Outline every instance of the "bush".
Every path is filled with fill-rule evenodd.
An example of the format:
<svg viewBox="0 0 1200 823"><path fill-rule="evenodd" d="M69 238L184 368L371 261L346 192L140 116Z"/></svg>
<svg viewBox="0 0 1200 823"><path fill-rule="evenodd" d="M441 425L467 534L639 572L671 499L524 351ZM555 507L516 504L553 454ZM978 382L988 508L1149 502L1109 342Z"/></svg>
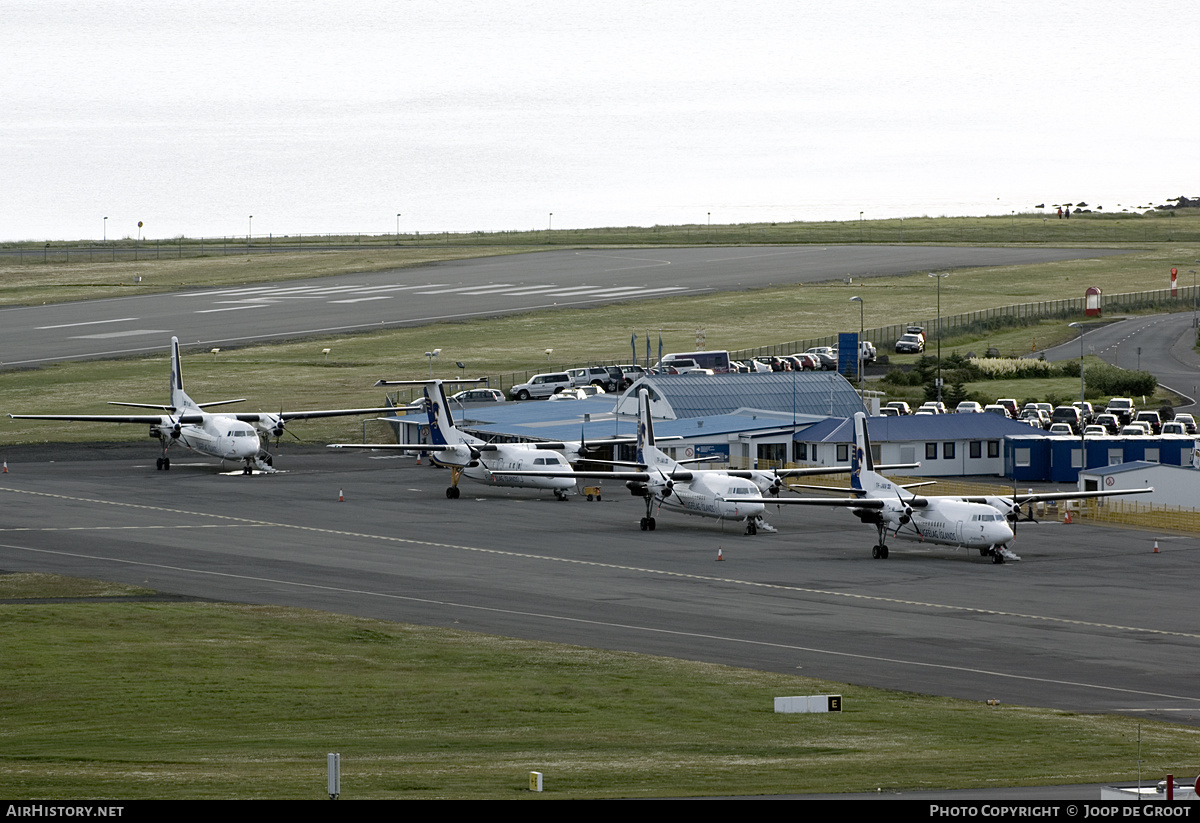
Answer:
<svg viewBox="0 0 1200 823"><path fill-rule="evenodd" d="M1112 396L1127 396L1152 395L1157 387L1157 380L1154 375L1143 371L1129 371L1104 363L1086 366L1084 379L1088 390L1099 395Z"/></svg>

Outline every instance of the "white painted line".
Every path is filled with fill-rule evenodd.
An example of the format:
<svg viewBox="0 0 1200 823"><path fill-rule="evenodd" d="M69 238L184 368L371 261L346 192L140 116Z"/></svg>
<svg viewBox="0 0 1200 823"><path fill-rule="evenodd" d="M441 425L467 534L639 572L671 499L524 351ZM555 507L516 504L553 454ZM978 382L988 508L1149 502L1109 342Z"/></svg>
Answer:
<svg viewBox="0 0 1200 823"><path fill-rule="evenodd" d="M141 330L134 330L91 335L75 336L70 339L101 339L150 335L157 335L170 333L170 330L154 329L143 329Z"/></svg>
<svg viewBox="0 0 1200 823"><path fill-rule="evenodd" d="M108 320L88 321L84 322L34 327L38 330L48 330L109 323L128 322L138 320L139 318L130 317L128 318L121 318Z"/></svg>
<svg viewBox="0 0 1200 823"><path fill-rule="evenodd" d="M392 299L392 295L384 295L380 296L377 296L328 301L329 303L340 304L346 304L370 301L385 300Z"/></svg>
<svg viewBox="0 0 1200 823"><path fill-rule="evenodd" d="M264 308L265 304L258 304L254 305L236 306L233 307L204 310L198 310L193 313L214 313L257 308Z"/></svg>

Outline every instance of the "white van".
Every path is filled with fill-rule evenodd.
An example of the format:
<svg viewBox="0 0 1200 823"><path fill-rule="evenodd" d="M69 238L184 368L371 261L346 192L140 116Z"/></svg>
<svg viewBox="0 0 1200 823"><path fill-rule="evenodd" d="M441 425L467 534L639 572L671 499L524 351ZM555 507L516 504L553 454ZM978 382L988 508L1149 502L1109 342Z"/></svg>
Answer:
<svg viewBox="0 0 1200 823"><path fill-rule="evenodd" d="M713 351L701 351L664 354L654 369L660 373L682 372L683 369L674 367L672 363L676 360L682 361L687 360L693 361L693 365L684 367L690 369L707 369L714 373L730 373L730 359L728 350L715 350Z"/></svg>

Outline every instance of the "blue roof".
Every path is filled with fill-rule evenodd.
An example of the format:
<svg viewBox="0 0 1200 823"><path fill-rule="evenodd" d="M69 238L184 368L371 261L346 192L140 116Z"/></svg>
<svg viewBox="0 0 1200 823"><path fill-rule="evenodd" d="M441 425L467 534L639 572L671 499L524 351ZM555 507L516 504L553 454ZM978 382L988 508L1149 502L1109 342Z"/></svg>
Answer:
<svg viewBox="0 0 1200 823"><path fill-rule="evenodd" d="M862 409L862 402L855 388L838 372L779 372L743 374L738 373L705 375L654 375L645 378L628 391L636 391L638 385L649 383L666 401L674 411L677 418L729 414L742 409L755 409L796 415L849 417Z"/></svg>

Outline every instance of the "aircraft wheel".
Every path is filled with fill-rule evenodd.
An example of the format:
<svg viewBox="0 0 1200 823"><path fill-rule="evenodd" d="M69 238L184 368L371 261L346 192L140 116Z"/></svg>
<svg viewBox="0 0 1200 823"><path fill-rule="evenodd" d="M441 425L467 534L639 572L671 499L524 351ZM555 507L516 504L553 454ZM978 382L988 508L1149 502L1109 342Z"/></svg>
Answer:
<svg viewBox="0 0 1200 823"><path fill-rule="evenodd" d="M163 470L163 458L159 457L156 461L156 470Z"/></svg>
<svg viewBox="0 0 1200 823"><path fill-rule="evenodd" d="M170 458L163 458L163 470L170 470Z"/></svg>
<svg viewBox="0 0 1200 823"><path fill-rule="evenodd" d="M752 536L757 534L757 529L755 524L751 518L748 522L746 534Z"/></svg>
<svg viewBox="0 0 1200 823"><path fill-rule="evenodd" d="M642 531L648 531L648 518L643 517L640 522L640 527Z"/></svg>
<svg viewBox="0 0 1200 823"><path fill-rule="evenodd" d="M872 559L880 559L880 547L877 545L872 548Z"/></svg>
<svg viewBox="0 0 1200 823"><path fill-rule="evenodd" d="M648 530L654 531L656 527L656 521L654 517L650 517L648 520Z"/></svg>
<svg viewBox="0 0 1200 823"><path fill-rule="evenodd" d="M997 565L1005 563L1005 558L1001 552L998 551L993 554L992 559L993 564L997 564Z"/></svg>
<svg viewBox="0 0 1200 823"><path fill-rule="evenodd" d="M885 545L880 546L880 559L887 559L889 556L889 548Z"/></svg>

